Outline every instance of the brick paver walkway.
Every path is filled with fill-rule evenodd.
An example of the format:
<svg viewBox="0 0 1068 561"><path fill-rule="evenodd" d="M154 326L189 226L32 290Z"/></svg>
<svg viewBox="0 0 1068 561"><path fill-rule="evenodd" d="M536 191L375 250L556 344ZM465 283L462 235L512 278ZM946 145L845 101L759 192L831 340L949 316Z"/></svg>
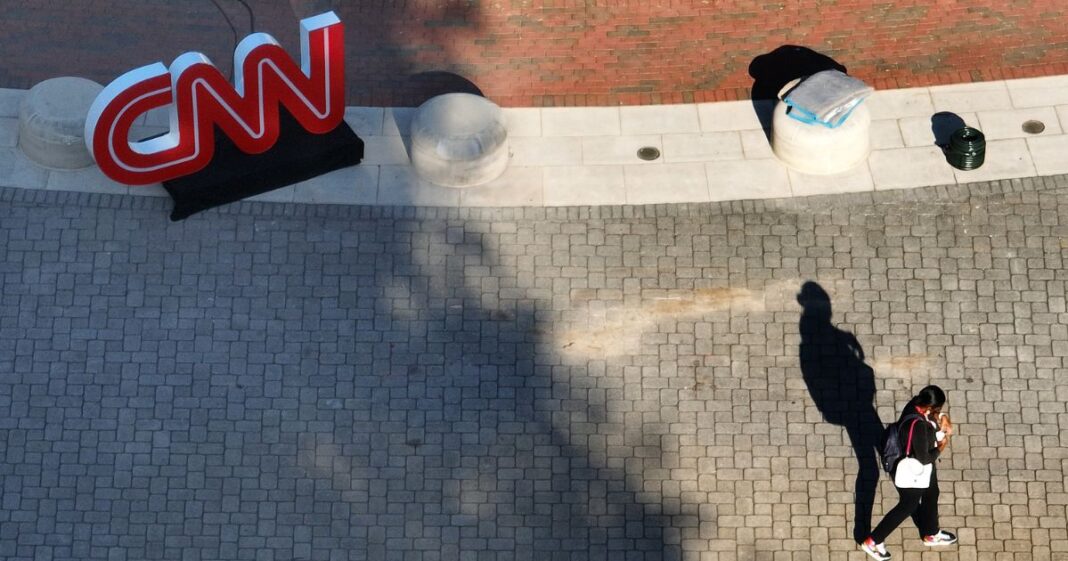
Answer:
<svg viewBox="0 0 1068 561"><path fill-rule="evenodd" d="M1068 257L1068 176L1008 183L772 202L713 205L510 210L376 209L240 203L178 223L167 223L164 199L0 189L0 558L8 560L264 559L269 560L860 559L851 535L857 474L872 475L871 420L864 402L874 398L881 419L888 422L912 390L933 381L947 389L960 434L941 466L943 523L962 538L938 560L1067 559L1068 389L1064 258ZM921 547L909 526L889 540L897 559L919 560ZM876 517L893 503L893 489L883 477L876 490Z"/></svg>
<svg viewBox="0 0 1068 561"><path fill-rule="evenodd" d="M513 0L497 2L470 0L188 0L177 1L111 0L0 0L0 87L25 89L54 76L81 75L105 84L125 71L159 60L169 63L182 52L199 49L229 73L235 42L252 31L269 31L293 54L298 49L298 18L334 8L348 27L349 105L410 106L456 85L434 73L444 71L466 77L491 98L506 106L601 105L698 102L748 98L754 82L750 66L755 58L784 45L802 45L834 58L851 72L881 89L1068 73L1068 11L1061 0L946 2L835 2L795 0L755 4L748 0ZM787 64L794 73L799 62Z"/></svg>

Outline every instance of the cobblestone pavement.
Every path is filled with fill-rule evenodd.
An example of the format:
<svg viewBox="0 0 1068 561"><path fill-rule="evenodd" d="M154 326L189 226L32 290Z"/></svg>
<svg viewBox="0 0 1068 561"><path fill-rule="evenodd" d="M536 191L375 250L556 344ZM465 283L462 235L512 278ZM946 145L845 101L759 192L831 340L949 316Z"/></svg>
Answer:
<svg viewBox="0 0 1068 561"><path fill-rule="evenodd" d="M243 203L170 224L164 199L0 189L0 558L8 560L585 560L753 560L862 559L853 540L856 499L874 492L874 516L885 514L896 498L885 476L872 488L872 393L881 421L889 421L914 389L933 381L947 389L959 433L941 466L943 526L959 532L961 545L924 554L909 522L887 542L899 560L1068 560L1068 414L1066 270L1068 251L1068 176L992 184L745 204L510 210L374 209Z"/></svg>

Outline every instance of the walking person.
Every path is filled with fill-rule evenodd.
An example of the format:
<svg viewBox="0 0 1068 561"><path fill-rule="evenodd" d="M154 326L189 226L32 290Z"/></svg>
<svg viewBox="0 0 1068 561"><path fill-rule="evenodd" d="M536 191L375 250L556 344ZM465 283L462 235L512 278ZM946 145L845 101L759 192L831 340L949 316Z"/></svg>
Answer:
<svg viewBox="0 0 1068 561"><path fill-rule="evenodd" d="M938 520L938 501L939 491L935 463L948 445L954 430L949 415L941 411L946 402L946 394L937 386L931 385L924 388L905 406L898 423L898 436L904 455L894 468L893 474L895 485L900 497L898 504L889 512L861 545L862 549L873 558L879 561L888 561L891 557L884 544L886 538L907 518L911 516L919 530L924 546L941 546L956 543L955 535L940 528Z"/></svg>

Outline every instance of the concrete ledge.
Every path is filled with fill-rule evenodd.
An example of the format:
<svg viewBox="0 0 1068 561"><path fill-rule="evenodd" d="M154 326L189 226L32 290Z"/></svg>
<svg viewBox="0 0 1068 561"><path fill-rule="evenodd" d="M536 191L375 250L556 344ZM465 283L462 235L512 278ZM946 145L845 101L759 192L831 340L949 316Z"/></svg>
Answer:
<svg viewBox="0 0 1068 561"><path fill-rule="evenodd" d="M966 172L952 169L934 144L932 92L930 88L879 91L871 99L871 156L846 172L832 175L812 175L788 169L775 155L756 115L759 108L750 103L689 104L686 109L670 106L653 106L639 110L632 108L502 108L507 130L508 168L501 176L482 185L460 189L434 184L418 176L410 161L413 108L349 107L345 115L367 144L364 164L317 178L260 198L260 204L296 203L442 207L489 206L570 206L732 201L820 195L843 197L889 190L1063 174L1068 172L1068 107L1055 97L1048 105L968 112L967 108L983 106L985 96L1006 84L939 86L940 104L949 99L964 122L1011 138L990 141L984 167ZM27 91L0 89L0 185L24 189L130 194L145 198L163 194L161 188L130 188L109 182L95 167L65 172L33 162L15 147L16 110ZM1020 86L1010 80L1005 91L1045 91L1064 82L1060 76L1029 80ZM1019 120L1038 117L1047 125L1043 133L1019 138ZM662 157L653 161L638 160L634 149L647 145L661 149ZM691 109L697 112L701 132L678 132ZM1029 93L1025 103L1036 103L1035 95Z"/></svg>
<svg viewBox="0 0 1068 561"><path fill-rule="evenodd" d="M78 169L92 165L93 161L85 144L84 135L85 122L90 105L104 87L90 80L74 77L61 77L47 80L34 86L21 101L19 112L18 146L31 160L45 167L60 169Z"/></svg>

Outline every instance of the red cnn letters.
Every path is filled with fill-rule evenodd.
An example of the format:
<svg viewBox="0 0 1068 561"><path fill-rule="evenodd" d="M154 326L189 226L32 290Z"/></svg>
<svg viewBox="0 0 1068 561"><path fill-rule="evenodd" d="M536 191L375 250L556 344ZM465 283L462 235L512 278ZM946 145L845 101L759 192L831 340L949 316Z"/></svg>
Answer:
<svg viewBox="0 0 1068 561"><path fill-rule="evenodd" d="M307 131L320 134L333 130L344 119L344 47L343 26L333 11L301 20L301 64L299 68L271 35L260 33L249 35L237 46L234 56L235 82L232 86L204 54L191 52L179 56L169 69L159 62L130 71L110 83L93 102L86 121L85 138L89 150L104 174L116 181L130 185L151 184L187 175L205 168L214 153L214 126L218 126L241 150L252 154L265 152L277 141L279 133L279 105L284 106ZM168 134L144 141L131 141L128 135L137 118L151 109L169 106L170 125Z"/></svg>

